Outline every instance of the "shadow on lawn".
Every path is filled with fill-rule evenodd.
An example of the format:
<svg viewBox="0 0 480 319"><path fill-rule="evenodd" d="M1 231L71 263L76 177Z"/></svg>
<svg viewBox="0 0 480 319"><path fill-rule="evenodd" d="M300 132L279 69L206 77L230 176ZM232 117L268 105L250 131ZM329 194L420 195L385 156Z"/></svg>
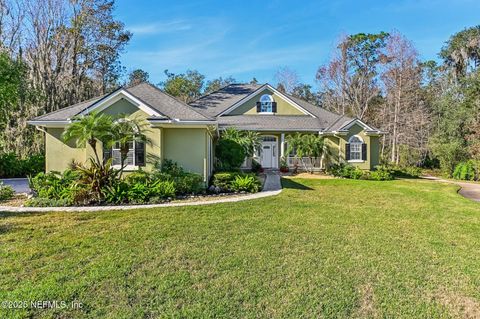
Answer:
<svg viewBox="0 0 480 319"><path fill-rule="evenodd" d="M313 189L303 184L301 184L291 179L289 179L281 178L282 188L287 189L306 190L313 190Z"/></svg>

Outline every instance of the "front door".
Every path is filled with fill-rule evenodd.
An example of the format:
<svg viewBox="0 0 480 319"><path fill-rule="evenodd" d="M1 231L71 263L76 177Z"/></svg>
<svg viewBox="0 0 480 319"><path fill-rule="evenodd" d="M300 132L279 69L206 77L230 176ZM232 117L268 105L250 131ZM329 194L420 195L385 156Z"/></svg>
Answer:
<svg viewBox="0 0 480 319"><path fill-rule="evenodd" d="M263 168L277 168L277 161L278 163L277 156L277 143L275 138L273 137L265 137L263 140L262 145L261 160L261 164Z"/></svg>

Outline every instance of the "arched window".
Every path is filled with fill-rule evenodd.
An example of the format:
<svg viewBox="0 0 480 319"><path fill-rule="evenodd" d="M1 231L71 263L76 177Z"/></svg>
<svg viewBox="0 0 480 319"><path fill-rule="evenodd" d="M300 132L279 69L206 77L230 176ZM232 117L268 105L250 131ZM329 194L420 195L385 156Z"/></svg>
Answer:
<svg viewBox="0 0 480 319"><path fill-rule="evenodd" d="M273 101L274 101L272 96L268 94L265 94L261 96L260 101L260 112L267 112L271 113L273 111L272 107Z"/></svg>
<svg viewBox="0 0 480 319"><path fill-rule="evenodd" d="M349 160L354 160L352 161L359 160L363 160L364 157L362 153L363 151L363 141L359 136L355 135L356 136L352 136L349 140Z"/></svg>

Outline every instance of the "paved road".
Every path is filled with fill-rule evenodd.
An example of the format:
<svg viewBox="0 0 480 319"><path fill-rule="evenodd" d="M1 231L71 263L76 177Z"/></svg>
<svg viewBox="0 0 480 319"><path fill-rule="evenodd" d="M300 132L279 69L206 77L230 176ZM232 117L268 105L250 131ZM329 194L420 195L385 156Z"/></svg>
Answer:
<svg viewBox="0 0 480 319"><path fill-rule="evenodd" d="M443 179L431 176L426 176L425 179L433 180L447 183L451 183L459 185L461 188L459 192L459 194L467 198L477 202L480 202L480 184L478 183L471 183L458 181L448 180Z"/></svg>
<svg viewBox="0 0 480 319"><path fill-rule="evenodd" d="M28 184L28 179L26 178L14 178L10 179L0 179L5 185L11 185L14 190L17 194L26 193L28 194L31 191Z"/></svg>

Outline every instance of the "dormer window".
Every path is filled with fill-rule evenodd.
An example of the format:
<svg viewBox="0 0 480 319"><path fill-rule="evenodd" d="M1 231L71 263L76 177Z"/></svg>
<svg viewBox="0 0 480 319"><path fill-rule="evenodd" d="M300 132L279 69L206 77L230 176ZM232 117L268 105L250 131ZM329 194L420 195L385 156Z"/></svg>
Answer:
<svg viewBox="0 0 480 319"><path fill-rule="evenodd" d="M262 95L259 102L257 102L257 113L275 113L276 111L276 101L275 103L272 96L268 94L263 94L265 95Z"/></svg>

